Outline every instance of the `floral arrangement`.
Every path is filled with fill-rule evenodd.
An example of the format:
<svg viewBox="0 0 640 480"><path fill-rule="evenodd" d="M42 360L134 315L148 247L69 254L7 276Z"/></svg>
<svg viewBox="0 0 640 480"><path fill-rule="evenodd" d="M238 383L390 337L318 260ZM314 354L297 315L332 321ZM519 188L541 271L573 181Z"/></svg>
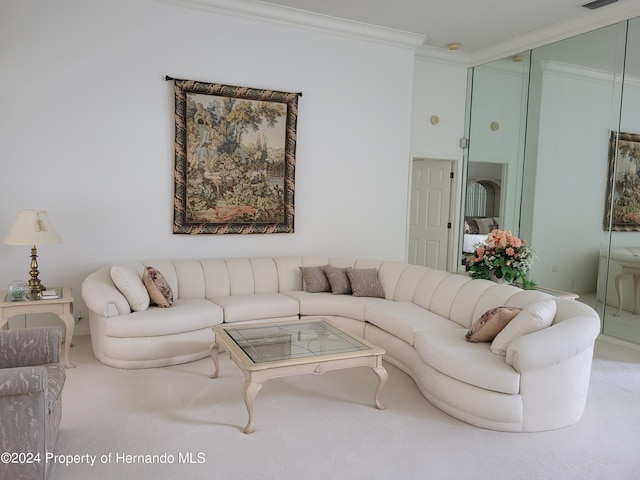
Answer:
<svg viewBox="0 0 640 480"><path fill-rule="evenodd" d="M524 240L512 235L510 231L493 230L487 237L484 243L479 243L474 246L474 253L465 254L467 262L467 270L471 272L471 276L476 279L484 279L501 280L508 283L520 283L524 289L530 289L536 286L536 281L527 279L527 274L532 265L537 259L536 253Z"/></svg>

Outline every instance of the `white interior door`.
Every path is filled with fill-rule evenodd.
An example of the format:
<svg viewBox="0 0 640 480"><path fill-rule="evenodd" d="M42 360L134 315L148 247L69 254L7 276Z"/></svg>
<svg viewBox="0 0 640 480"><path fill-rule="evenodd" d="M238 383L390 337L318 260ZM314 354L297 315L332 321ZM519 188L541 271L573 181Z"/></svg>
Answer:
<svg viewBox="0 0 640 480"><path fill-rule="evenodd" d="M409 263L426 266L437 269L446 270L451 227L451 191L453 179L453 161L415 158L413 162L411 196L409 238L408 257Z"/></svg>

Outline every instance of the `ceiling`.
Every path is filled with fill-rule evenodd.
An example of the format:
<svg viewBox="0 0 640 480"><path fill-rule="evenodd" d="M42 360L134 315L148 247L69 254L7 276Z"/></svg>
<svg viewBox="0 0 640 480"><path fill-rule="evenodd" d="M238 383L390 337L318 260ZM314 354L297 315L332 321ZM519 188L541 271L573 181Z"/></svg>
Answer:
<svg viewBox="0 0 640 480"><path fill-rule="evenodd" d="M449 43L460 43L460 51L472 53L507 41L512 38L555 27L560 24L574 21L602 26L603 17L612 17L612 23L619 20L614 14L639 8L639 0L622 0L596 10L591 10L580 6L590 0L383 0L270 0L259 2L272 4L387 28L426 35L425 45L445 49Z"/></svg>

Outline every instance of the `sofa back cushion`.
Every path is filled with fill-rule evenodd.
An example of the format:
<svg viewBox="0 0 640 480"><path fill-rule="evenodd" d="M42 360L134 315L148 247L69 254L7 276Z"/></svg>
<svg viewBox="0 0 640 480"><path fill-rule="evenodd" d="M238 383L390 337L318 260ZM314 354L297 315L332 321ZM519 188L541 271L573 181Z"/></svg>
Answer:
<svg viewBox="0 0 640 480"><path fill-rule="evenodd" d="M307 257L275 257L274 261L277 267L279 288L278 292L299 291L303 288L302 275L300 269L301 266L312 266L325 265L329 262L327 258L311 257L307 260Z"/></svg>
<svg viewBox="0 0 640 480"><path fill-rule="evenodd" d="M431 269L428 267L416 265L406 265L397 281L393 299L397 302L412 302L415 296L416 288L420 281Z"/></svg>
<svg viewBox="0 0 640 480"><path fill-rule="evenodd" d="M463 284L459 290L453 301L449 319L466 328L470 328L474 322L480 318L476 313L476 306L482 297L486 294L487 290L495 287L496 283L486 280L474 280ZM504 305L495 305L493 309Z"/></svg>
<svg viewBox="0 0 640 480"><path fill-rule="evenodd" d="M231 295L246 295L254 293L254 275L251 263L249 258L231 258L226 260L227 267L230 279Z"/></svg>
<svg viewBox="0 0 640 480"><path fill-rule="evenodd" d="M279 278L277 268L273 258L260 257L258 258L251 258L250 262L253 274L254 282L254 291L250 293L258 294L269 293L277 293L279 290Z"/></svg>
<svg viewBox="0 0 640 480"><path fill-rule="evenodd" d="M476 303L470 322L472 322L479 318L488 310L501 306L513 306L521 308L523 305L520 304L516 305L511 305L511 298L516 294L522 291L521 289L515 286L506 284L493 284L490 288L486 289Z"/></svg>
<svg viewBox="0 0 640 480"><path fill-rule="evenodd" d="M467 283L473 281L471 277L464 275L451 274L451 275L444 279L436 288L434 292L430 307L430 311L446 318L451 318L451 312L455 301L461 288ZM465 301L465 299L461 299L458 301ZM467 325L461 325L467 327Z"/></svg>
<svg viewBox="0 0 640 480"><path fill-rule="evenodd" d="M205 287L205 298L210 298L229 295L231 294L231 287L229 274L225 260L221 259L209 259L200 261L203 272Z"/></svg>
<svg viewBox="0 0 640 480"><path fill-rule="evenodd" d="M378 269L378 277L384 291L386 299L399 301L396 298L396 293L398 288L398 284L407 269L411 267L405 263L389 261L390 262L383 262ZM414 284L412 289L410 286L404 289L406 292L402 301L411 301L415 288ZM416 267L419 268L426 268L424 267Z"/></svg>
<svg viewBox="0 0 640 480"><path fill-rule="evenodd" d="M182 260L178 261L174 261L171 268L166 268L158 262L153 262L152 266L158 270L167 280L172 288L174 294L174 298L186 299L205 298L206 291L205 286L205 279L202 265L199 261L193 260ZM173 285L174 281L177 285L177 287Z"/></svg>

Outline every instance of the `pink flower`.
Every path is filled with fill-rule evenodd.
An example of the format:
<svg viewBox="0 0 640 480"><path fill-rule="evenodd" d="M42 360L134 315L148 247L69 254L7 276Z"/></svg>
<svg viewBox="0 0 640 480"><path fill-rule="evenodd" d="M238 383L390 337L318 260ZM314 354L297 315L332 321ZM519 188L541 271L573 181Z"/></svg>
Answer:
<svg viewBox="0 0 640 480"><path fill-rule="evenodd" d="M509 256L514 256L515 252L514 248L510 247L508 247L505 251L505 253Z"/></svg>
<svg viewBox="0 0 640 480"><path fill-rule="evenodd" d="M495 229L488 236L486 242L487 246L493 248L500 248L505 249L508 247L518 248L525 242L521 240L517 237L512 235L511 231L507 230L503 231Z"/></svg>

